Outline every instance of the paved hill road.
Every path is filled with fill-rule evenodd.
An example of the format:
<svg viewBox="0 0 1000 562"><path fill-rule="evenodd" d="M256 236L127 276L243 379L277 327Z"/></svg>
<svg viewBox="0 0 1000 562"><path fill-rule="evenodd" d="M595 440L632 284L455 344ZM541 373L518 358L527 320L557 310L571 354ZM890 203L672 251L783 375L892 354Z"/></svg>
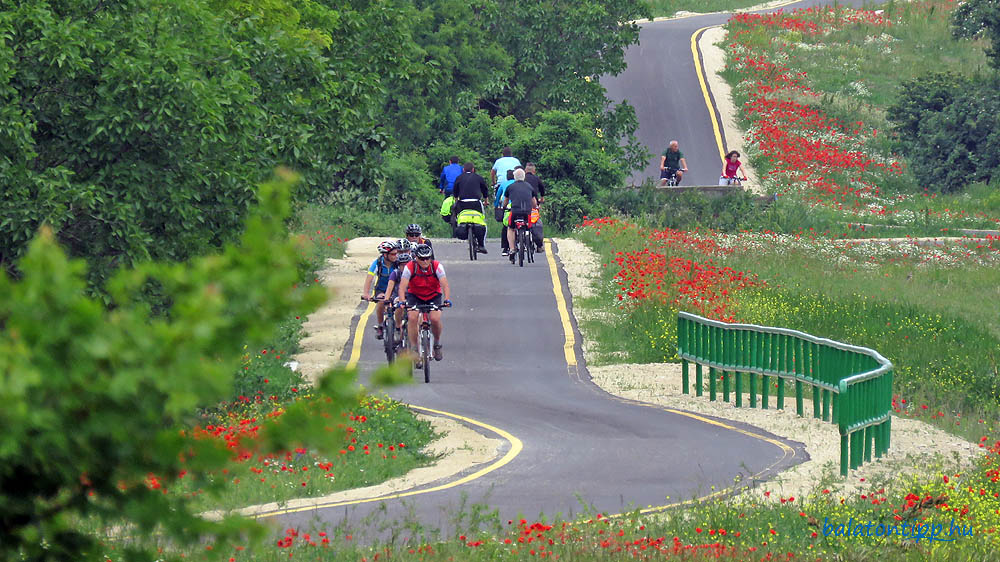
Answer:
<svg viewBox="0 0 1000 562"><path fill-rule="evenodd" d="M391 396L412 405L453 413L505 431L511 436L500 455L508 455L493 470L460 485L438 482L424 487L438 490L394 499L273 515L282 525L308 527L313 523L328 529L340 522L356 523L369 514L384 509L387 520L401 520L410 509L424 526L450 529L450 513L467 493L469 503L483 502L499 510L501 519L581 512L581 500L603 513L616 513L635 507L659 506L728 488L739 473L760 480L804 459L796 445L749 427L707 422L654 407L627 403L603 392L590 381L577 345L572 358L581 365L569 366L564 351L564 334L546 253L521 269L493 252L476 262L468 262L465 244L441 240L434 248L446 268L455 306L445 311L444 360L433 364L430 382L390 389ZM380 342L374 338L368 320L358 365L363 377L384 361ZM559 289L568 295L564 280ZM475 427L495 438L497 434Z"/></svg>
<svg viewBox="0 0 1000 562"><path fill-rule="evenodd" d="M641 23L639 43L626 51L627 70L617 76L605 76L601 80L613 102L627 100L636 110L639 125L637 139L654 155L647 167L631 176L630 182L638 186L645 178L659 178L659 157L672 139L678 140L689 168L683 179L683 185L717 185L721 168L720 147L713 128L712 117L705 97L712 94L702 89L696 69L692 49L692 37L699 29L726 24L731 14L721 13ZM786 12L803 7L829 4L829 2L806 1L790 3L780 8ZM839 1L840 5L860 6L864 3L856 1Z"/></svg>

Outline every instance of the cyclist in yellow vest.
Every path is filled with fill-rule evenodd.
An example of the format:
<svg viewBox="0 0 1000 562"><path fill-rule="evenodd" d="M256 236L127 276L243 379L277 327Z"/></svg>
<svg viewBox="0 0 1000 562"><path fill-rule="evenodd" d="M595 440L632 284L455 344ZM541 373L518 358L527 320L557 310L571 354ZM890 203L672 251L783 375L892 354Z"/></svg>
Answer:
<svg viewBox="0 0 1000 562"><path fill-rule="evenodd" d="M477 244L477 252L484 254L488 253L485 247L484 241L487 231L487 225L482 211L478 209L462 209L457 214L454 229L454 236L462 240L467 240L470 233L475 237Z"/></svg>

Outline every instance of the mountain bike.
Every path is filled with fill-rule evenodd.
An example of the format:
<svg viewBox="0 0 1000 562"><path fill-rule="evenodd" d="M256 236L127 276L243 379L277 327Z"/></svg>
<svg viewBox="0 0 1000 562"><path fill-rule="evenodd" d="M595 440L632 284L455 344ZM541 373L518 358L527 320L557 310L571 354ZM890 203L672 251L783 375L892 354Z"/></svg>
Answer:
<svg viewBox="0 0 1000 562"><path fill-rule="evenodd" d="M519 218L514 220L515 226L515 246L517 254L517 260L520 267L523 267L526 256L528 263L533 263L534 251L534 244L531 238L529 223L523 219Z"/></svg>
<svg viewBox="0 0 1000 562"><path fill-rule="evenodd" d="M396 350L398 346L395 339L395 333L394 308L390 303L386 308L382 324L382 328L384 349L388 363L392 363L395 358ZM362 297L361 300L368 301L375 303L380 302L389 302L387 298L372 297L368 298Z"/></svg>
<svg viewBox="0 0 1000 562"><path fill-rule="evenodd" d="M430 377L430 362L433 358L432 350L434 342L429 315L433 311L438 311L443 308L451 306L450 300L441 305L429 304L421 304L415 305L412 309L418 311L419 326L418 330L418 360L422 367L425 383L429 383Z"/></svg>
<svg viewBox="0 0 1000 562"><path fill-rule="evenodd" d="M742 187L742 183L748 179L745 177L737 177L739 176L729 177L721 176L719 186L729 186L734 185Z"/></svg>

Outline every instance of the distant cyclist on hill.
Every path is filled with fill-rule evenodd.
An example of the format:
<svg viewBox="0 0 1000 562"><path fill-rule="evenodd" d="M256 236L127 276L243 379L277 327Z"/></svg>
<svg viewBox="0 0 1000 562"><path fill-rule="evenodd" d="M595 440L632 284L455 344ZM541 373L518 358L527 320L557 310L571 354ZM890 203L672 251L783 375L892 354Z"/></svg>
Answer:
<svg viewBox="0 0 1000 562"><path fill-rule="evenodd" d="M661 172L660 177L660 186L666 186L668 178L675 177L677 181L675 185L679 185L683 176L683 172L687 171L687 164L682 152L679 149L679 144L677 140L671 140L668 147L661 156L660 168Z"/></svg>
<svg viewBox="0 0 1000 562"><path fill-rule="evenodd" d="M735 150L733 150L726 154L723 164L722 173L719 184L721 186L736 184L747 179L746 172L743 168L742 164L739 159L741 154ZM742 177L738 173L743 170Z"/></svg>

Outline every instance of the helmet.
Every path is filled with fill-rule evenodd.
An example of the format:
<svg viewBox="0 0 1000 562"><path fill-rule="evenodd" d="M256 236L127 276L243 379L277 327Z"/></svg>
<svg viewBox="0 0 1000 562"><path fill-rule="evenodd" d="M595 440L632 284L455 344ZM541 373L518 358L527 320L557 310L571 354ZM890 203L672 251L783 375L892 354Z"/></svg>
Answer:
<svg viewBox="0 0 1000 562"><path fill-rule="evenodd" d="M396 241L395 245L398 250L402 253L408 253L412 250L412 246L411 242L405 238Z"/></svg>
<svg viewBox="0 0 1000 562"><path fill-rule="evenodd" d="M429 258L432 254L432 250L430 246L426 244L420 244L416 246L415 253L417 258Z"/></svg>
<svg viewBox="0 0 1000 562"><path fill-rule="evenodd" d="M421 225L417 224L409 224L406 228L405 234L408 236L420 236L422 233Z"/></svg>
<svg viewBox="0 0 1000 562"><path fill-rule="evenodd" d="M388 253L396 249L396 245L390 241L383 241L378 245L378 249L379 253L384 254Z"/></svg>
<svg viewBox="0 0 1000 562"><path fill-rule="evenodd" d="M397 262L400 267L405 265L413 259L410 253L400 253L398 257Z"/></svg>

